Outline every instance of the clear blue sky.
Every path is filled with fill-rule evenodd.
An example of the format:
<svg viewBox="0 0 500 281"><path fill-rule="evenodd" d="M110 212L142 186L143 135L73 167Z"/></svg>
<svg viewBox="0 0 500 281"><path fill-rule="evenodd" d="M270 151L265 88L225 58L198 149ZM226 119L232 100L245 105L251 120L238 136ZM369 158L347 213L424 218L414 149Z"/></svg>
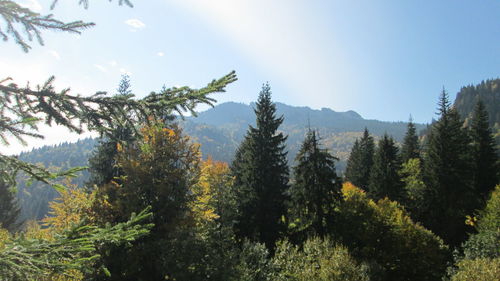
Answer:
<svg viewBox="0 0 500 281"><path fill-rule="evenodd" d="M387 1L253 0L170 0L145 1L133 0L135 8L119 7L116 2L90 0L90 8L86 10L79 6L76 0L61 1L53 12L56 17L72 20L80 19L98 24L81 35L45 32L45 46L33 45L33 50L26 54L11 41L2 44L0 56L0 77L11 76L17 81L40 82L55 74L58 87L70 87L78 93L89 94L99 90L115 92L121 73L130 73L135 95L142 96L163 86L184 85L198 87L233 70L237 71L239 80L230 86L227 92L217 96L219 102L232 101L248 103L255 100L263 82L270 81L274 100L292 105L309 106L316 109L327 107L337 111L355 110L365 118L394 121L407 120L411 113L417 122L429 122L434 116L437 98L444 85L453 99L461 86L477 83L484 79L500 77L500 0ZM46 13L51 0L20 0L20 2Z"/></svg>

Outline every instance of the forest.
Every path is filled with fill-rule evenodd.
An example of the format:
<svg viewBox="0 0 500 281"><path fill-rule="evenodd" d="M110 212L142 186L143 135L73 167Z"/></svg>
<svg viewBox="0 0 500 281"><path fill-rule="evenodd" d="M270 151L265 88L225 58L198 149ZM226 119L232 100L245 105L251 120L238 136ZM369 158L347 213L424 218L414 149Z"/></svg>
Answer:
<svg viewBox="0 0 500 281"><path fill-rule="evenodd" d="M196 114L196 105L215 105L217 93L224 92L229 84L238 82L234 70L201 88L179 87L163 88L140 98L132 93L129 77L124 75L114 96L100 93L90 96L73 95L69 90L56 91L53 77L38 87L20 86L10 79L0 80L0 136L5 146L14 141L25 142L28 137L43 138L39 124L62 125L74 132L95 131L100 135L97 146L90 148L82 140L80 150L91 150L87 168L77 159L62 159L68 164L62 167L31 163L16 156L0 154L0 280L306 280L399 281L403 280L496 281L500 278L500 155L498 142L499 79L487 80L479 85L464 87L453 105L445 88L437 98L437 118L420 132L411 120L407 124L404 136L400 142L388 134L375 138L368 128L356 138L347 156L345 172L339 172L337 152L326 149L320 133L312 125L306 128L294 159L290 161L286 135L280 128L289 116L278 115L270 83L263 84L253 105L254 124L248 126L230 161L223 162L201 155L203 148L180 127L186 113ZM0 13L8 23L24 20L23 27L41 39L41 28L77 32L92 25L84 22L65 23L48 16L44 17L9 1L0 0ZM41 182L50 186L59 196L49 204L48 215L38 221L20 219L21 209L16 195L19 178L28 183ZM23 38L12 24L7 31L0 30L1 36L15 40L24 51L29 51L32 38ZM82 172L89 174L80 187L76 183ZM126 0L117 2L121 5L133 5ZM57 157L71 154L63 151Z"/></svg>

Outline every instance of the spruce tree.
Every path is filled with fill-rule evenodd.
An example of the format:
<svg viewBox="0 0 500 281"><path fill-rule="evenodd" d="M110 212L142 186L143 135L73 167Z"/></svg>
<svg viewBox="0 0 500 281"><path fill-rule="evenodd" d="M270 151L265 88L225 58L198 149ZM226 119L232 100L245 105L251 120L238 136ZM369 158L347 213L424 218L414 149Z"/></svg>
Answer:
<svg viewBox="0 0 500 281"><path fill-rule="evenodd" d="M283 117L276 117L276 106L271 100L271 87L266 83L262 88L255 108L256 120L256 127L250 127L244 139L236 153L232 166L232 171L235 178L235 188L238 204L238 221L235 227L236 233L240 238L247 238L265 243L268 248L273 249L275 243L278 239L284 226L282 220L285 213L285 205L286 197L285 193L288 189L288 177L289 173L286 156L285 145L286 137L277 129L283 123Z"/></svg>
<svg viewBox="0 0 500 281"><path fill-rule="evenodd" d="M481 201L485 201L488 197L490 192L495 188L495 186L499 181L498 176L498 172L500 168L498 164L498 155L495 148L495 142L489 124L488 112L486 110L484 104L479 100L474 111L470 128L470 132L472 145L472 156L474 168L474 186L475 190L481 197Z"/></svg>
<svg viewBox="0 0 500 281"><path fill-rule="evenodd" d="M373 199L378 200L387 197L391 200L400 200L401 198L403 185L399 173L398 173L401 168L401 164L398 153L398 149L393 139L386 134L379 140L377 148L374 155L374 162L370 173L369 194Z"/></svg>
<svg viewBox="0 0 500 281"><path fill-rule="evenodd" d="M294 167L294 182L290 190L291 202L291 212L294 219L294 223L298 225L299 229L310 235L315 235L324 236L331 230L334 222L334 208L341 199L341 191L342 183L336 172L335 163L338 159L331 155L327 150L320 147L319 139L314 131L309 130L295 159L297 166Z"/></svg>
<svg viewBox="0 0 500 281"><path fill-rule="evenodd" d="M450 105L447 92L443 90L438 103L440 118L432 125L426 150L426 155L424 165L424 176L428 191L426 196L430 206L424 221L425 225L451 245L456 246L463 242L467 235L467 227L464 222L466 216L472 213L476 202L472 187L471 167L469 153L468 138L458 113Z"/></svg>
<svg viewBox="0 0 500 281"><path fill-rule="evenodd" d="M346 173L346 180L359 187L366 190L368 187L371 168L373 164L374 142L373 137L369 135L369 132L367 128L365 128L363 135L361 139L356 141L351 151L351 153L347 162Z"/></svg>
<svg viewBox="0 0 500 281"><path fill-rule="evenodd" d="M121 175L120 169L117 167L116 158L118 152L116 147L125 143L132 143L136 138L135 130L126 125L127 121L116 122L112 127L107 136L100 139L98 145L89 159L90 180L88 185L102 185L111 181L112 179ZM124 97L132 95L130 78L127 74L122 76L117 89L117 96L121 96ZM125 116L121 119L132 119L131 116Z"/></svg>
<svg viewBox="0 0 500 281"><path fill-rule="evenodd" d="M411 116L410 119L408 123L407 130L406 134L404 138L403 143L401 150L401 159L403 163L405 163L410 159L416 158L420 158L420 149L418 137L416 133L416 128L414 123L413 122Z"/></svg>
<svg viewBox="0 0 500 281"><path fill-rule="evenodd" d="M15 194L6 181L0 178L0 227L8 230L12 232L16 230L19 226L18 220L20 212L20 207L19 207L16 199Z"/></svg>

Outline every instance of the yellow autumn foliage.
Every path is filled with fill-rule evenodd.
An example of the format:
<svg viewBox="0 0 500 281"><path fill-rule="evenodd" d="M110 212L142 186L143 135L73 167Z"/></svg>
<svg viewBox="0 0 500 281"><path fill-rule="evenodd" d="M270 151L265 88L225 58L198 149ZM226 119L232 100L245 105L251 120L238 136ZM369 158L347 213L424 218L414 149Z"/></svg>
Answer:
<svg viewBox="0 0 500 281"><path fill-rule="evenodd" d="M50 228L53 231L60 231L68 228L80 222L84 216L89 219L90 212L95 196L95 192L89 193L75 187L76 186L72 186L60 192L60 197L49 203L49 209L50 207L49 215L42 220L43 225Z"/></svg>
<svg viewBox="0 0 500 281"><path fill-rule="evenodd" d="M198 225L219 218L219 215L216 213L214 203L214 198L220 189L229 185L228 181L230 181L229 174L229 168L227 164L223 162L214 161L210 158L201 163L201 170L198 182L191 188L195 198L190 204L190 207L195 216L195 220Z"/></svg>

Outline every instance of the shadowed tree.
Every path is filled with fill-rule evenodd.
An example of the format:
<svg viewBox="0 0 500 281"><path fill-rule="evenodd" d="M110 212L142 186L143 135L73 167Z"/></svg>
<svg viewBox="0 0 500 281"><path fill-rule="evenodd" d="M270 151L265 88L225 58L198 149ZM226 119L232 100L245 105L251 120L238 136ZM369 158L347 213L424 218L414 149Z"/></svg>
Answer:
<svg viewBox="0 0 500 281"><path fill-rule="evenodd" d="M341 199L341 193L342 183L336 172L335 163L338 159L331 155L326 149L322 149L315 131L309 130L295 159L297 164L294 168L294 182L290 190L290 209L291 215L300 232L304 232L312 236L316 235L325 236L333 226L334 222L334 209Z"/></svg>
<svg viewBox="0 0 500 281"><path fill-rule="evenodd" d="M374 141L372 136L370 136L367 128L365 128L363 135L361 139L356 141L351 151L351 153L347 162L346 173L345 172L346 181L353 183L353 184L366 190L369 184L370 173L373 163L374 146Z"/></svg>
<svg viewBox="0 0 500 281"><path fill-rule="evenodd" d="M379 140L377 148L374 155L374 162L370 173L369 194L373 199L378 200L387 197L391 200L400 200L401 198L403 185L399 173L398 173L401 168L401 164L398 153L398 149L393 139L386 134Z"/></svg>
<svg viewBox="0 0 500 281"><path fill-rule="evenodd" d="M256 127L250 127L243 141L237 151L231 168L235 179L234 185L238 203L238 221L235 227L237 235L241 238L247 238L264 243L269 249L273 249L275 243L284 229L283 217L285 213L286 192L288 188L288 177L289 173L286 156L285 145L286 137L278 129L283 121L283 117L276 117L276 106L271 100L271 90L269 84L264 84L255 107L256 121Z"/></svg>
<svg viewBox="0 0 500 281"><path fill-rule="evenodd" d="M446 92L443 88L438 104L440 118L432 125L426 150L426 155L424 165L424 177L428 191L426 196L430 206L424 220L424 224L451 245L457 246L465 240L469 229L464 223L466 215L471 215L477 203L477 198L474 194L472 182L472 172L469 142L466 131L458 114L451 106Z"/></svg>
<svg viewBox="0 0 500 281"><path fill-rule="evenodd" d="M482 201L485 201L495 186L499 181L499 174L500 166L498 162L498 155L495 146L495 141L493 137L492 132L489 126L488 114L483 103L479 101L476 106L474 111L470 128L470 132L472 144L472 156L474 167L474 188L480 195Z"/></svg>
<svg viewBox="0 0 500 281"><path fill-rule="evenodd" d="M401 157L402 163L406 163L409 159L418 158L420 158L420 151L421 151L415 125L411 117L408 123L407 131L404 138L403 143L401 150Z"/></svg>

